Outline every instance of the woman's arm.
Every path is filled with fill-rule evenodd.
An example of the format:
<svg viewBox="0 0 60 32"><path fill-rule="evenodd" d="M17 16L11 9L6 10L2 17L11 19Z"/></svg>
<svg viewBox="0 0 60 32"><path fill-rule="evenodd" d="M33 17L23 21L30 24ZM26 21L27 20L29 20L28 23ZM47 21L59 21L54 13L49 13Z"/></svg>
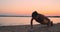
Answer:
<svg viewBox="0 0 60 32"><path fill-rule="evenodd" d="M31 30L33 27L33 17L31 20Z"/></svg>

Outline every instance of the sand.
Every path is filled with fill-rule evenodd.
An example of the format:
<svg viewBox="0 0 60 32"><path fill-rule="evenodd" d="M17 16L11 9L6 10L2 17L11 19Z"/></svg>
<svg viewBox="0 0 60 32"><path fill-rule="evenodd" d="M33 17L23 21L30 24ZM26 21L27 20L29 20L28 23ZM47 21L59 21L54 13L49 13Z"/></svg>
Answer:
<svg viewBox="0 0 60 32"><path fill-rule="evenodd" d="M45 25L38 24L33 26L35 28L31 29L30 30L30 25L20 25L8 26L0 26L0 32L60 32L60 24L58 23L59 24L54 24L54 26L50 27L49 28Z"/></svg>

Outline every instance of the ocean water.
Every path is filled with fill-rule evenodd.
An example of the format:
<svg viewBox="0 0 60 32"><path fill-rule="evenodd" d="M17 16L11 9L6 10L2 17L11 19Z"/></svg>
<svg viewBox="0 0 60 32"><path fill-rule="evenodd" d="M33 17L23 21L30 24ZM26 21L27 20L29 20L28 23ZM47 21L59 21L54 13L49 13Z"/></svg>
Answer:
<svg viewBox="0 0 60 32"><path fill-rule="evenodd" d="M0 26L4 26L13 25L30 25L31 17L0 17ZM54 22L52 23L60 23L60 18L56 18L58 17L54 18L53 17L51 18L49 17L50 20ZM34 19L33 22L34 26L36 24L40 24L38 23L37 23Z"/></svg>

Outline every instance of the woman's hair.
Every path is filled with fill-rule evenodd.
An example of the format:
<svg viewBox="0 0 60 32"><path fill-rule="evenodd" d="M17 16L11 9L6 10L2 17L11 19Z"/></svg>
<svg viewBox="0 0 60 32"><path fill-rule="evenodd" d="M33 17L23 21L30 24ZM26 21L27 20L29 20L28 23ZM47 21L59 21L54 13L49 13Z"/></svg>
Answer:
<svg viewBox="0 0 60 32"><path fill-rule="evenodd" d="M32 13L32 17L36 17L38 15L37 11L35 11Z"/></svg>

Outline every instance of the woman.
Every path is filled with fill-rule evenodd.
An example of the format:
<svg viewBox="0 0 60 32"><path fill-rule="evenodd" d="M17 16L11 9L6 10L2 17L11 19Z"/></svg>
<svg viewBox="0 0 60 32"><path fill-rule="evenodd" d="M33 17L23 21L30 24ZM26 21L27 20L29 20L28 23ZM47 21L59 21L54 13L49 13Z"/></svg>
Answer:
<svg viewBox="0 0 60 32"><path fill-rule="evenodd" d="M45 25L49 26L47 27L53 26L53 22L51 21L49 20L51 19L49 19L45 16L36 12L35 10L32 14L31 24L31 28L33 28L33 20L37 20L35 21L41 24Z"/></svg>

